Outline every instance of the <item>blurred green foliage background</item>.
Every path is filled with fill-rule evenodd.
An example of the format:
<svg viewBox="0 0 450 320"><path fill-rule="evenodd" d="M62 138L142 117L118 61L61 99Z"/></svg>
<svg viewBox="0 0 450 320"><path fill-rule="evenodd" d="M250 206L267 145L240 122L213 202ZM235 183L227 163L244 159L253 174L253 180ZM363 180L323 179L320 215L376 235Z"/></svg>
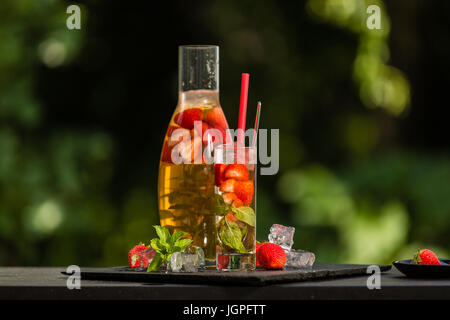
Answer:
<svg viewBox="0 0 450 320"><path fill-rule="evenodd" d="M447 239L450 229L450 155L447 125L443 112L450 72L449 55L450 3L443 1L420 1L318 0L279 2L274 0L186 1L167 3L128 1L3 0L0 5L0 265L68 265L103 266L126 264L126 252L139 241L148 242L154 235L153 225L159 223L156 200L158 162L164 133L177 100L177 46L183 44L218 44L220 48L222 106L231 126L237 123L240 72L251 73L248 119L253 119L257 99L263 101L261 128L280 128L280 172L275 176L258 177L258 240L265 240L271 224L276 223L296 226L295 247L315 251L318 261L365 263L390 263L393 259L410 258L418 248L427 247L448 258L450 250ZM66 8L74 2L81 7L82 30L68 30ZM371 3L381 7L381 31L366 28L367 8Z"/></svg>

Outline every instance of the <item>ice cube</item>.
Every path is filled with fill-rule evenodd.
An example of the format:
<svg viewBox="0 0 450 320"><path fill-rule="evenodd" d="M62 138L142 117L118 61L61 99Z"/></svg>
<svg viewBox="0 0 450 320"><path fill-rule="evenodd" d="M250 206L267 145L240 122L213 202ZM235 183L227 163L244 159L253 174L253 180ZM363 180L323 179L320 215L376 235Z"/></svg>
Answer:
<svg viewBox="0 0 450 320"><path fill-rule="evenodd" d="M295 229L294 227L280 225L278 224L273 224L271 228L270 229L270 233L268 237L269 238L269 242L274 243L279 245L287 252L291 250L294 241L293 240Z"/></svg>
<svg viewBox="0 0 450 320"><path fill-rule="evenodd" d="M183 271L186 272L197 272L198 270L199 265L198 264L198 255L193 253L182 253Z"/></svg>
<svg viewBox="0 0 450 320"><path fill-rule="evenodd" d="M198 262L197 262L199 267L204 267L205 265L205 256L204 252L202 248L198 246L190 245L184 251L185 253L189 253L196 254L198 257Z"/></svg>
<svg viewBox="0 0 450 320"><path fill-rule="evenodd" d="M198 254L196 253L176 252L172 254L170 262L169 270L173 272L197 272L199 267L198 260L199 262Z"/></svg>
<svg viewBox="0 0 450 320"><path fill-rule="evenodd" d="M295 250L293 249L287 252L287 258L286 262L285 267L290 268L311 268L315 261L315 257L314 253L303 250Z"/></svg>
<svg viewBox="0 0 450 320"><path fill-rule="evenodd" d="M182 268L182 259L181 252L176 252L172 254L169 265L169 270L173 272L180 272Z"/></svg>

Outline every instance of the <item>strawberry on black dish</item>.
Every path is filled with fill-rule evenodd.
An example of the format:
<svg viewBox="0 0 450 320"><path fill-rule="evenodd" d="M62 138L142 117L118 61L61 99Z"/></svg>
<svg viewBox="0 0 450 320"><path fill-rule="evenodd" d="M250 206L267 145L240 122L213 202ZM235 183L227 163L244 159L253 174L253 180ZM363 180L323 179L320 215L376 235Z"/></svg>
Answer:
<svg viewBox="0 0 450 320"><path fill-rule="evenodd" d="M418 250L416 254L412 260L411 259L411 264L415 264L434 265L438 265L442 264L441 262L435 254L435 253L428 249L420 249L422 250Z"/></svg>

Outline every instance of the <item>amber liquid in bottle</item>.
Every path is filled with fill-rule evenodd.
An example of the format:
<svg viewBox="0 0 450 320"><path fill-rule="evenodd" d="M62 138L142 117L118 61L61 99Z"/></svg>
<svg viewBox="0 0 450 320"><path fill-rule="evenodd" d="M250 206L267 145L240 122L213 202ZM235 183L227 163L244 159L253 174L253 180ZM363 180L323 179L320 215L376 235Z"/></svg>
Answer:
<svg viewBox="0 0 450 320"><path fill-rule="evenodd" d="M216 252L215 197L214 163L207 164L203 156L204 149L211 146L212 142L204 132L209 129L216 129L221 133L228 129L228 125L219 102L218 82L218 47L194 47L180 47L180 86L178 104L174 112L168 127L164 141L159 170L158 187L158 199L160 222L161 226L166 227L171 233L177 231L185 231L193 241L193 245L201 247L204 251L207 265L215 265ZM178 163L173 157L174 152L181 158L182 163ZM184 139L172 139L176 133L181 133ZM211 63L217 65L211 69ZM193 152L200 149L202 152Z"/></svg>

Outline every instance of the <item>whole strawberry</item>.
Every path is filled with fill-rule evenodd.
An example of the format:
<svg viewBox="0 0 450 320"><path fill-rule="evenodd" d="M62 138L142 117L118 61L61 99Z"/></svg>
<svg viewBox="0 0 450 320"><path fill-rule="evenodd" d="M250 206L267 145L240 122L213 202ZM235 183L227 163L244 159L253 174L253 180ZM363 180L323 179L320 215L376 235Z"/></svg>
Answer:
<svg viewBox="0 0 450 320"><path fill-rule="evenodd" d="M257 252L257 260L260 266L266 269L281 269L285 265L286 261L286 254L282 247L276 244L272 243L264 243Z"/></svg>
<svg viewBox="0 0 450 320"><path fill-rule="evenodd" d="M412 264L419 264L436 265L440 265L441 263L436 255L431 250L427 249L422 249L417 251L416 255L414 257L411 261Z"/></svg>
<svg viewBox="0 0 450 320"><path fill-rule="evenodd" d="M267 242L261 242L257 241L256 246L256 267L261 267L261 266L258 259L258 252L261 246Z"/></svg>
<svg viewBox="0 0 450 320"><path fill-rule="evenodd" d="M151 247L145 245L141 243L132 248L129 252L128 255L128 263L131 268L142 267L147 267L148 265L148 254L144 254L145 251Z"/></svg>
<svg viewBox="0 0 450 320"><path fill-rule="evenodd" d="M220 269L227 269L229 265L229 256L221 254L218 254L217 257L217 262L216 260L217 268Z"/></svg>

